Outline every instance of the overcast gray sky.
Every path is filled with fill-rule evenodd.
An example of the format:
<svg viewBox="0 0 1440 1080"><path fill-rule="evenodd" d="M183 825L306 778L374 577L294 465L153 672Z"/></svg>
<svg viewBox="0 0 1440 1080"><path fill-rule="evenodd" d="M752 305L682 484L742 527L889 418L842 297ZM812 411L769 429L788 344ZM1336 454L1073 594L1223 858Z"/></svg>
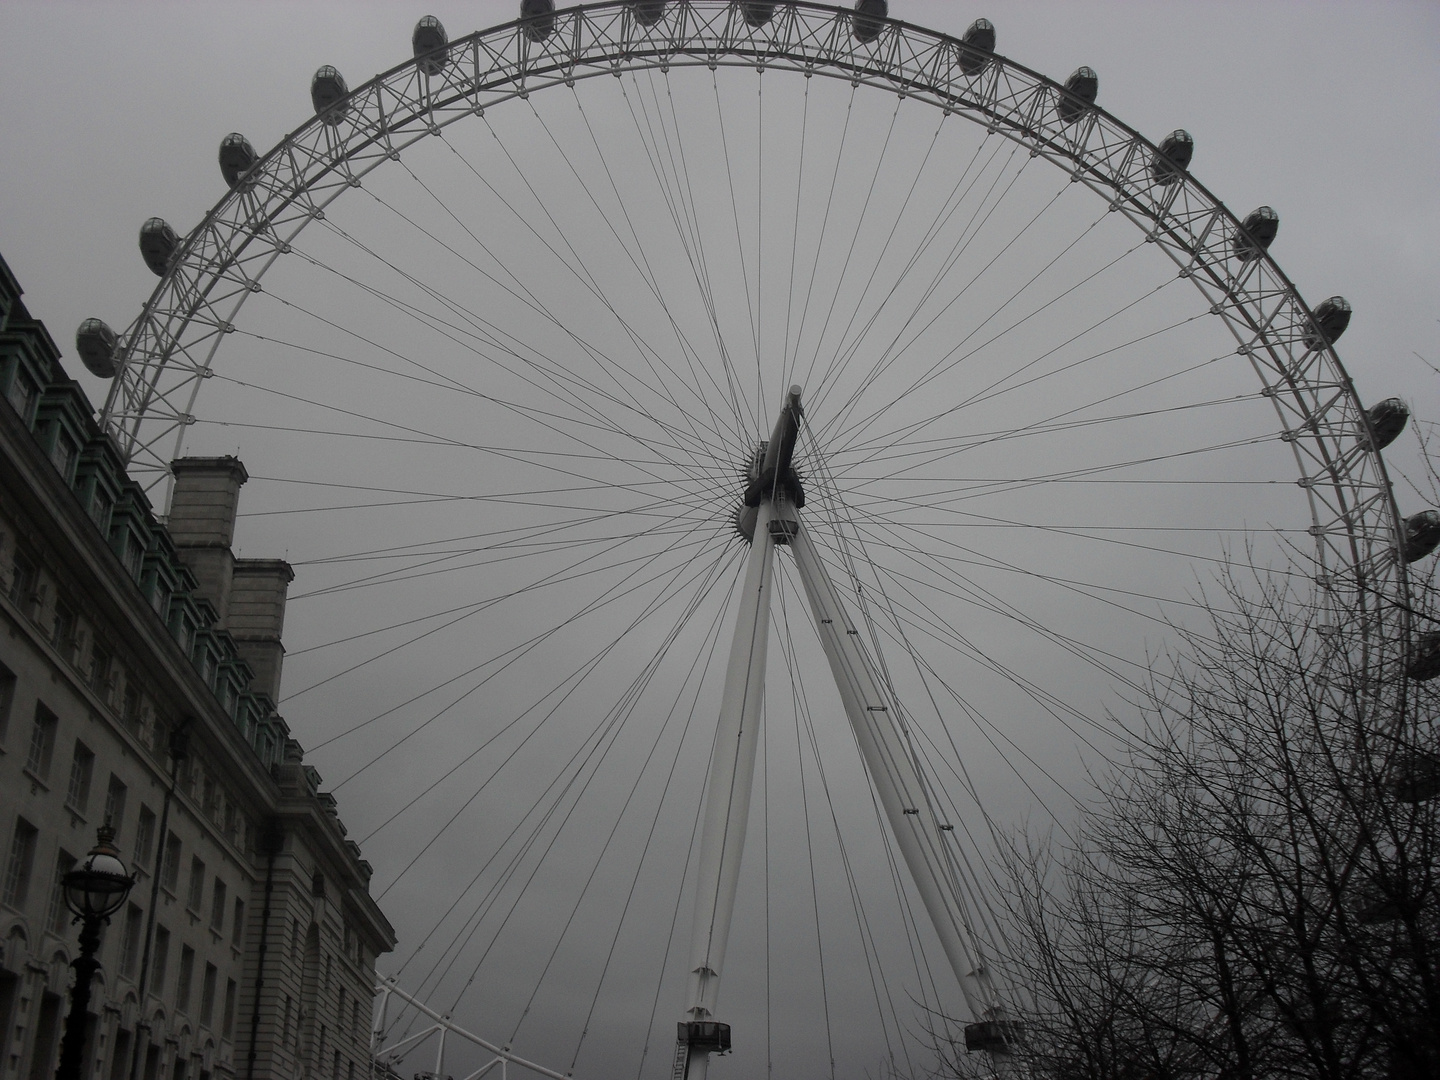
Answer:
<svg viewBox="0 0 1440 1080"><path fill-rule="evenodd" d="M670 917L679 910L678 948L683 953L689 900L676 892L708 744L698 718L691 729L666 717L685 717L688 662L713 655L730 628L711 620L724 612L724 587L687 622L682 595L655 599L659 615L628 636L615 629L642 606L602 609L599 623L553 639L553 649L527 657L466 697L472 681L411 708L400 705L569 616L574 606L593 597L583 579L562 597L536 596L311 691L305 689L371 656L361 646L327 646L360 622L433 615L448 606L502 593L508 576L535 581L567 564L561 540L546 540L506 561L377 595L374 591L321 595L322 589L359 577L370 565L319 562L416 537L439 541L481 528L447 501L442 509L412 504L388 519L315 509L363 496L335 485L361 483L392 490L484 494L515 490L533 463L445 458L443 466L416 448L364 441L336 445L294 430L342 425L294 395L426 431L534 451L533 433L468 398L457 404L370 380L355 364L378 356L334 335L313 336L293 310L255 302L228 348L247 365L244 381L267 389L207 387L191 450L240 453L257 478L245 491L244 555L287 555L299 566L287 634L286 717L338 792L342 813L375 865L377 888L393 888L383 904L403 935L391 971L441 927L405 977L457 958L435 998L463 1001L456 1018L496 1038L520 1031L519 1048L555 1067L566 1067L594 998L600 1000L577 1076L635 1071L647 1029L660 1047L645 1065L647 1076L666 1070L667 1024L679 1013L679 983L673 955L657 998L656 980ZM1397 394L1411 401L1419 419L1440 418L1440 6L1430 3L994 3L974 8L950 0L893 0L894 17L957 34L982 14L997 24L999 53L1060 80L1081 63L1095 67L1102 105L1153 140L1184 127L1197 143L1191 172L1239 215L1262 203L1282 218L1273 253L1311 305L1337 292L1356 310L1339 352L1366 402ZM339 66L353 87L409 56L411 27L423 13L440 15L453 39L513 17L515 4L8 4L0 8L0 249L63 350L68 369L99 404L105 387L82 370L72 351L76 323L92 314L120 330L134 318L155 283L136 250L136 232L144 218L160 214L184 235L225 192L215 158L219 139L231 130L247 135L261 154L310 117L309 77L321 63ZM912 998L954 1007L953 987L931 985L908 956L900 916L879 911L886 900L882 843L842 726L816 722L813 738L796 718L828 707L823 677L797 683L781 678L792 656L802 665L819 657L801 631L804 613L791 593L786 611L796 630L792 652L776 643L771 681L785 688L770 706L771 798L761 828L773 841L773 858L748 856L738 920L750 945L737 946L737 973L728 999L738 1054L717 1075L757 1074L767 1061L760 1031L769 1018L774 1067L805 1077L829 1075L821 1032L829 1031L837 1076L907 1067L887 1040L919 1025ZM1092 486L1082 496L1029 489L984 504L992 526L1000 520L1071 520L1058 514L1168 527L1174 561L1042 546L1025 535L976 533L962 550L939 552L1046 569L1090 586L1158 591L1172 577L1166 603L1180 603L1203 571L1192 568L1187 554L1202 548L1175 538L1210 523L1234 543L1244 527L1290 526L1298 495L1238 486L1224 495L1114 495ZM968 726L956 699L921 708L916 722L938 741L955 738L1002 830L1045 818L1032 797L1052 801L1058 788L1080 783L1079 738L1033 697L1011 698L962 666L966 708L1010 718L1014 725ZM666 669L635 699L653 721L615 727L616 740L589 765L596 779L525 893L498 890L467 940L465 920L444 909L461 895L460 915L483 902L466 884L512 825L523 835L536 825L521 814L554 777L571 775L555 762L600 745L608 728L593 713L621 709L660 639L674 631ZM1065 666L1075 660L1054 641L1036 641L1012 612L1001 618L989 598L955 586L955 606L935 609L936 642L945 636L939 625L967 611L976 620L959 628L974 635L983 627L988 652L1057 693L1068 685L1078 714L1097 720L1115 702L1094 665ZM659 547L680 536L713 559L718 582L729 582L740 551L696 525L725 512L737 481L727 472L673 488L695 504L668 532L640 497L647 489L620 466L585 475L637 499L610 508L645 522L629 541L640 563L684 575L702 562L665 562ZM331 275L289 273L266 280L266 301L296 302L364 332L369 343L423 359L446 379L465 379L473 358L448 354L451 339L412 333L408 323L376 305L358 306ZM1201 332L1107 367L1080 367L1074 381L1057 383L1013 406L1010 397L980 411L970 430L1050 416L1098 383L1133 386L1149 365L1199 363L1220 348ZM1151 612L1135 604L1097 623L1091 610L1000 576L997 596L1064 633L1088 620L1101 628L1083 641L1135 659L1164 646ZM524 231L504 225L485 193L458 183L431 152L422 147L405 159L462 218L471 207L527 282L546 278L545 256L527 250ZM391 244L387 257L445 267L444 254L392 237L386 224L389 205L430 226L432 209L413 187L380 178L365 188L384 201L369 217L359 196L353 217L331 219ZM885 958L895 1002L877 1009L830 823L801 823L806 808L854 829L847 856L861 869L875 953ZM904 582L942 578L947 565L923 545L940 528L918 510L906 520L916 560L877 556L915 628L926 622L924 593L908 594ZM966 477L1012 470L1029 477L1069 454L1124 454L1123 440L1036 447L1033 457L980 450L965 458ZM548 173L537 185L560 200L569 192L563 220L582 255L604 267L624 295L625 269L582 203ZM401 296L401 287L334 236L304 234L315 267L364 276ZM1262 446L1183 481L1225 476L1287 486L1286 461ZM1072 196L1023 266L1039 267L1104 206ZM1057 308L1015 345L1027 357L1057 345L1086 317L1088 299ZM883 196L898 199L907 162L918 161L927 136L910 109L896 130L899 175L880 180ZM614 855L601 860L587 897L636 895L635 910L619 927L610 909L575 901L615 819ZM541 692L564 682L598 641L614 647L591 681L563 704ZM544 508L483 503L485 528L535 528L559 503ZM865 501L868 453L864 439L851 445L833 494ZM545 149L519 107L495 120L497 137L532 150L540 164ZM500 310L505 300L457 268L435 269L483 313ZM856 162L882 143L892 100L860 115ZM621 114L612 80L585 88L590 118L603 128ZM561 924L579 914L529 1020L523 1011ZM275 341L344 352L350 368L298 365ZM1203 420L1134 427L1124 437L1204 440ZM510 325L554 358L572 346L521 312ZM1114 328L1116 343L1166 324L1191 296ZM796 79L765 105L773 130L788 131L800 98ZM555 722L528 745L501 721L554 709ZM1418 497L1404 485L1416 468L1413 442L1396 444L1401 507L1412 510ZM1187 402L1243 391L1217 374L1211 382L1183 386ZM970 378L1002 377L1015 352L975 357ZM1148 283L1144 267L1095 301L1117 306ZM1049 772L1017 785L1004 767L1022 751ZM356 771L439 709L440 718L368 772ZM320 745L383 707L398 710L355 737ZM524 391L502 371L489 372L481 388L497 397ZM575 113L545 113L555 133L579 138ZM1052 190L1030 176L1015 188L1037 208ZM578 319L600 326L599 311L582 316L585 297L556 293ZM1116 229L1113 249L1097 249L1072 277L1136 238ZM664 767L671 755L689 800L668 791ZM812 939L822 937L828 949L824 999ZM401 871L438 831L442 840L402 878ZM450 765L490 742L446 787ZM596 329L607 349L624 351L623 335ZM599 975L612 937L624 959ZM749 446L726 446L717 463L728 468ZM759 405L765 415L739 442L768 427L773 401ZM932 385L919 408L958 390ZM677 89L680 117L702 109ZM1243 436L1251 413L1224 414ZM451 145L471 156L483 152L457 134ZM585 543L597 544L607 527L598 516ZM888 511L904 517L904 500L886 492ZM1026 218L1007 207L1008 239ZM815 108L843 117L844 97ZM1010 287L999 271L989 279L997 297ZM430 797L391 823L416 792ZM523 895L514 919L501 919L505 904ZM715 147L695 148L697 173ZM821 272L845 261L826 249ZM893 677L936 692L920 675ZM963 587L992 588L979 571ZM644 859L651 847L682 861ZM660 571L652 571L656 597L665 596ZM972 133L961 132L952 148L959 153ZM761 872L774 876L768 904ZM1159 396L1148 402L1156 410L1172 404ZM417 574L424 553L404 565ZM605 582L618 587L621 563Z"/></svg>

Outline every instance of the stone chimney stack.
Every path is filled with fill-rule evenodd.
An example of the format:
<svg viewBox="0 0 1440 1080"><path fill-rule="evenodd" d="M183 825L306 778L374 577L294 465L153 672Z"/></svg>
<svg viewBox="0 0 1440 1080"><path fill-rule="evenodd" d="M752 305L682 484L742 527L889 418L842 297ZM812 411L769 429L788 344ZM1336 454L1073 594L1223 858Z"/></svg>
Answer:
<svg viewBox="0 0 1440 1080"><path fill-rule="evenodd" d="M245 560L234 561L232 584L225 627L235 640L238 651L256 673L251 688L263 693L278 702L284 651L282 637L288 585L295 575L288 563L281 560Z"/></svg>
<svg viewBox="0 0 1440 1080"><path fill-rule="evenodd" d="M292 568L282 560L236 560L232 548L240 488L249 477L239 458L229 456L214 458L183 458L170 463L175 481L167 527L179 557L197 578L200 593L218 611L218 628L231 632L240 655L256 672L251 687L278 702L283 652L281 641L288 584L293 578Z"/></svg>
<svg viewBox="0 0 1440 1080"><path fill-rule="evenodd" d="M235 560L231 550L240 488L249 476L238 458L226 456L217 458L183 458L170 463L175 480L167 526L180 558L199 581L201 595L215 607L222 628L226 622Z"/></svg>

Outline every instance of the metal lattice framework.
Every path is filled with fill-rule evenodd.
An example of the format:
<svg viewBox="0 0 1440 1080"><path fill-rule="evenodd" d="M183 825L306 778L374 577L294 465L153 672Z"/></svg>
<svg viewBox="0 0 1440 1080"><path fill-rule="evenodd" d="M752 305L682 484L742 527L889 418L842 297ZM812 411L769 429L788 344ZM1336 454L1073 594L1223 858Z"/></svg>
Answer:
<svg viewBox="0 0 1440 1080"><path fill-rule="evenodd" d="M193 415L198 392L242 306L300 231L372 170L398 158L406 147L472 115L547 88L597 76L683 65L772 67L852 81L925 101L1019 142L1104 198L1166 252L1231 330L1276 408L1310 502L1321 585L1340 592L1345 610L1405 609L1404 568L1398 553L1402 530L1380 455L1370 448L1364 412L1347 373L1330 347L1312 347L1319 337L1312 312L1271 257L1242 258L1235 246L1242 226L1234 214L1188 174L1156 168L1157 146L1097 106L1068 123L1056 106L1068 97L1062 85L999 56L978 57L956 37L891 20L869 44L856 40L850 10L805 3L784 3L764 26L751 26L736 4L720 0L675 0L655 23L645 26L621 0L557 12L553 33L537 43L521 21L473 34L450 44L448 63L435 75L413 60L372 79L324 116L315 116L269 151L183 241L173 263L117 349L118 374L102 417L138 478L149 490L161 486Z"/></svg>
<svg viewBox="0 0 1440 1080"><path fill-rule="evenodd" d="M118 374L103 415L136 477L150 489L160 488L193 416L199 392L243 304L308 223L322 219L331 203L409 147L452 124L541 90L599 76L688 66L772 68L845 80L925 102L975 122L1046 159L1128 218L1202 294L1211 313L1224 321L1276 410L1310 506L1319 585L1331 595L1335 620L1356 636L1378 687L1401 686L1408 604L1402 547L1404 532L1369 422L1349 378L1313 314L1276 263L1250 245L1238 218L1149 141L1099 107L1085 105L1052 80L946 35L897 21L885 21L872 41L860 42L850 10L807 3L782 3L762 26L752 25L739 5L725 0L673 0L655 22L639 19L630 3L614 0L555 13L553 31L542 40L521 20L452 42L444 65L411 60L377 77L295 131L259 160L183 241L160 284L117 347ZM513 1063L553 1075L467 1034L495 1056L487 1068ZM407 997L442 1029L454 1026Z"/></svg>

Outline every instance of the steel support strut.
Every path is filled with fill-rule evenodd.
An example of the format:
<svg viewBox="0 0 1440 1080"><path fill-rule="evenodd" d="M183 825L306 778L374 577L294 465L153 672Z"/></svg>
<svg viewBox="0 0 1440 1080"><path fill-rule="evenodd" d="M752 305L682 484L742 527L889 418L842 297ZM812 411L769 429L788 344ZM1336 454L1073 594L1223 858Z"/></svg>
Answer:
<svg viewBox="0 0 1440 1080"><path fill-rule="evenodd" d="M714 1019L745 839L762 707L776 544L790 545L842 703L892 832L957 979L968 1010L979 1020L1004 1021L1005 1015L962 900L960 884L941 837L941 825L911 750L831 577L796 513L804 498L792 462L802 414L799 387L792 387L770 440L753 473L743 501L754 512L752 540L727 670L706 792L691 952L687 1021L681 1023L674 1066L674 1080L703 1080L720 1037ZM1011 1056L1001 1050L991 1058L999 1075L1012 1074Z"/></svg>
<svg viewBox="0 0 1440 1080"><path fill-rule="evenodd" d="M991 978L942 837L941 824L897 716L881 688L858 631L848 617L835 584L805 529L798 527L788 542L845 710L891 830L956 977L967 1007L978 1020L1005 1021L1004 1007ZM998 1074L1007 1076L1013 1068L1009 1054L1002 1051L991 1055Z"/></svg>
<svg viewBox="0 0 1440 1080"><path fill-rule="evenodd" d="M770 482L756 493L759 503L727 669L711 763L707 779L694 920L691 936L687 1023L712 1021L715 1013L737 887L748 818L763 699L776 540L794 529L794 510L779 479L788 473L800 419L799 387L792 389L767 448L759 474ZM680 1080L705 1080L712 1046L682 1037L673 1070Z"/></svg>

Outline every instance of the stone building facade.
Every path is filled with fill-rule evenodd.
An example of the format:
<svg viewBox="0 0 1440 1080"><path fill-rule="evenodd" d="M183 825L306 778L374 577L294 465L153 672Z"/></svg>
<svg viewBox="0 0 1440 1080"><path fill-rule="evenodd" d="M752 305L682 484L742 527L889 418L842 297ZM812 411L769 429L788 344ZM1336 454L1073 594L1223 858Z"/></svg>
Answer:
<svg viewBox="0 0 1440 1080"><path fill-rule="evenodd" d="M354 1080L370 1071L369 1034L376 956L394 947L394 932L368 892L370 868L346 834L331 797L276 710L284 649L280 641L290 567L282 561L235 559L230 545L245 467L235 458L177 460L171 515L161 526L140 486L129 478L78 384L68 379L46 328L29 317L10 269L0 260L0 641L0 1072L0 1080L48 1080L55 1068L78 934L60 897L59 878L95 844L97 826L109 821L137 883L103 935L90 1021L86 1080Z"/></svg>

